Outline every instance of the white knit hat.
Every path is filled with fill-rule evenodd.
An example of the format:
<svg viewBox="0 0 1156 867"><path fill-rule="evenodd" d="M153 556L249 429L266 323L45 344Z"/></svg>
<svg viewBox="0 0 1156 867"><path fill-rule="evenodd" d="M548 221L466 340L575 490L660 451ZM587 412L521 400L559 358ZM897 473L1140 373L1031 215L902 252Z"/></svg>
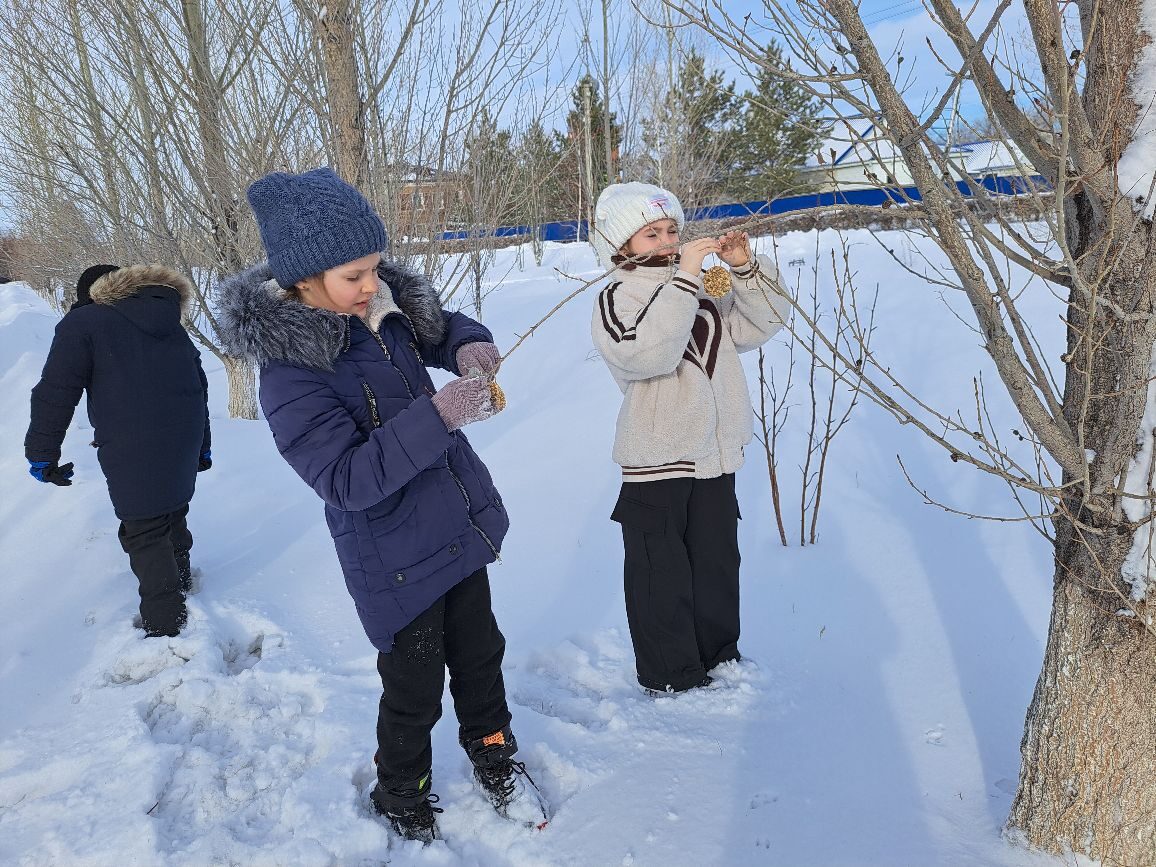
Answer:
<svg viewBox="0 0 1156 867"><path fill-rule="evenodd" d="M599 196L594 215L594 226L590 236L600 264L607 269L613 265L611 259L632 236L649 223L665 219L673 219L681 232L685 223L684 212L677 198L670 192L654 185L638 182L630 182L609 185Z"/></svg>

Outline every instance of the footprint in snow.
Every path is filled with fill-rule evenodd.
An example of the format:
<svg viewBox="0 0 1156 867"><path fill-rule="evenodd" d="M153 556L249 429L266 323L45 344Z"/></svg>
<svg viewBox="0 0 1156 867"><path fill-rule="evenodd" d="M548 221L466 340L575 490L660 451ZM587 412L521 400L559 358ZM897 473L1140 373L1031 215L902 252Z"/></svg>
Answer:
<svg viewBox="0 0 1156 867"><path fill-rule="evenodd" d="M135 637L122 649L108 669L103 672L97 686L122 686L140 684L167 670L184 666L192 657L192 648L181 643L164 639L150 639L143 641Z"/></svg>
<svg viewBox="0 0 1156 867"><path fill-rule="evenodd" d="M264 633L259 633L247 642L234 639L226 639L219 644L227 670L230 675L237 675L244 671L251 669L262 659L265 640Z"/></svg>
<svg viewBox="0 0 1156 867"><path fill-rule="evenodd" d="M253 667L244 663L259 658L250 652L225 671L186 671L179 681L158 692L140 713L155 743L170 746L172 763L169 778L158 787L155 805L149 814L170 848L186 848L205 835L249 841L284 830L283 799L296 780L318 761L317 715L324 704L324 694L315 675L259 670L244 678L232 676Z"/></svg>
<svg viewBox="0 0 1156 867"><path fill-rule="evenodd" d="M769 804L776 803L780 797L776 794L767 792L757 792L751 799L749 807L752 811Z"/></svg>
<svg viewBox="0 0 1156 867"><path fill-rule="evenodd" d="M565 685L545 677L534 681L522 683L512 691L511 698L514 703L537 713L596 732L605 730L613 718L613 713L605 706L606 700L602 695L572 691Z"/></svg>
<svg viewBox="0 0 1156 867"><path fill-rule="evenodd" d="M517 704L541 714L594 731L603 731L613 724L620 711L620 702L633 694L623 672L631 654L618 630L605 630L598 633L577 637L543 651L531 654L524 665L512 672L509 678L511 699Z"/></svg>

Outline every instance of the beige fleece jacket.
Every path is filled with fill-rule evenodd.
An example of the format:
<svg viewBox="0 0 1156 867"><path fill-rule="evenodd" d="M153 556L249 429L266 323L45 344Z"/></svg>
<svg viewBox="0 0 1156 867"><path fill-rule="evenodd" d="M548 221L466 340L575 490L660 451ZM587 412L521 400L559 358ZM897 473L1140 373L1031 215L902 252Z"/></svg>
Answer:
<svg viewBox="0 0 1156 867"><path fill-rule="evenodd" d="M732 291L717 300L704 293L701 278L670 266L615 270L598 297L592 320L592 338L625 397L617 419L613 458L622 468L624 481L638 482L680 477L709 478L737 471L743 462L743 448L753 437L753 411L747 383L738 354L758 347L780 329L791 309L772 260L758 255L744 268L731 270Z"/></svg>

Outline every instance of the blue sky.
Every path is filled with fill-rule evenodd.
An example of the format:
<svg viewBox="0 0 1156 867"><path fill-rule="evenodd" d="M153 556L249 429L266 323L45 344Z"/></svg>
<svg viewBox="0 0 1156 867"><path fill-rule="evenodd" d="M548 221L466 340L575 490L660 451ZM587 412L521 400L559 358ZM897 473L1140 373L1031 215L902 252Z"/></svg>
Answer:
<svg viewBox="0 0 1156 867"><path fill-rule="evenodd" d="M924 9L922 0L860 0L861 15L885 59L898 47L905 59L902 68L905 77L899 82L914 112L924 117L949 85L951 77L928 47L927 40L931 41L939 55L956 66L960 61L954 47ZM688 30L684 39L693 41L706 56L711 67L723 70L727 77L736 81L740 90L750 85L740 65L725 54L720 47L697 30ZM567 14L573 19L573 28L563 36L558 59L561 64L571 63L580 50L581 28L576 7L571 7ZM721 0L732 20L740 20L748 13L755 24L764 19L763 0ZM970 120L982 117L984 113L980 100L970 85L965 85L954 108L963 117ZM1005 32L1019 39L1027 40L1022 5L1017 4L1003 16ZM979 0L970 21L973 32L983 30L998 0ZM612 0L612 14L621 14L631 8L627 0ZM598 40L601 36L601 22L596 14L591 38ZM571 72L566 84L567 90L580 73L580 68ZM595 48L595 65L600 64L600 43ZM589 0L597 11L600 7L599 0ZM969 1L962 7L965 15L972 5ZM554 124L561 125L561 118L554 118ZM711 6L713 0L706 0L704 5ZM613 105L617 111L623 106Z"/></svg>
<svg viewBox="0 0 1156 867"><path fill-rule="evenodd" d="M954 65L959 61L957 52L925 10L922 0L860 0L860 13L882 55L886 58L893 48L900 47L905 58L903 68L908 75L904 82L909 105L919 114L923 105L934 105L950 83L950 76L926 44L929 38L939 55ZM968 118L983 116L983 108L973 88L966 84L958 104L959 115ZM1005 32L1018 36L1027 34L1021 5L1017 4L1003 14ZM982 30L996 6L996 0L980 0L970 21L973 33ZM757 20L762 14L763 6L760 0L737 0L733 4L727 3L728 10L737 18L748 12ZM972 3L964 3L961 8L965 15Z"/></svg>
<svg viewBox="0 0 1156 867"><path fill-rule="evenodd" d="M918 0L862 0L861 9L864 20L880 48L885 51L892 46L901 44L912 70L911 88L908 93L913 108L924 100L934 103L949 85L951 78L926 44L926 38L931 39L938 53L950 63L958 64L959 58L954 47L933 22ZM1021 4L1015 4L1003 16L1004 32L1017 37L1026 37L1027 29ZM971 85L965 85L958 107L961 115L968 118L981 117L985 111ZM996 4L993 0L981 0L970 23L973 34L980 32L989 20ZM970 3L959 4L965 15ZM1021 56L1025 58L1029 55L1021 52Z"/></svg>

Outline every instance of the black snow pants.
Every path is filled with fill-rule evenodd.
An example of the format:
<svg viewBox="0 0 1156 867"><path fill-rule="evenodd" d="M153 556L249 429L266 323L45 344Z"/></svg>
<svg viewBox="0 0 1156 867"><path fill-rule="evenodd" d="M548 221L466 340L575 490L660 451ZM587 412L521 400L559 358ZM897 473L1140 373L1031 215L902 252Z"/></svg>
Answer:
<svg viewBox="0 0 1156 867"><path fill-rule="evenodd" d="M378 654L378 668L383 687L377 726L379 786L384 790L411 791L422 787L416 785L432 768L431 730L442 715L442 699L447 667L450 675L450 689L459 726L459 741L463 744L499 731L511 722L501 668L506 643L492 611L488 573L484 567L458 583L416 619L397 633L391 652Z"/></svg>
<svg viewBox="0 0 1156 867"><path fill-rule="evenodd" d="M186 523L189 507L186 505L176 511L151 518L122 521L118 534L123 550L128 554L131 568L139 583L141 619L147 634L151 636L176 636L185 624L187 618L185 600L178 571L176 550L191 550L193 540Z"/></svg>
<svg viewBox="0 0 1156 867"><path fill-rule="evenodd" d="M739 659L739 554L737 532L739 516L734 473L710 479L684 478L624 483L611 518L622 525L625 554L624 576L627 617L635 653L638 682L644 687L659 691L682 691L700 683L708 670L723 662Z"/></svg>

